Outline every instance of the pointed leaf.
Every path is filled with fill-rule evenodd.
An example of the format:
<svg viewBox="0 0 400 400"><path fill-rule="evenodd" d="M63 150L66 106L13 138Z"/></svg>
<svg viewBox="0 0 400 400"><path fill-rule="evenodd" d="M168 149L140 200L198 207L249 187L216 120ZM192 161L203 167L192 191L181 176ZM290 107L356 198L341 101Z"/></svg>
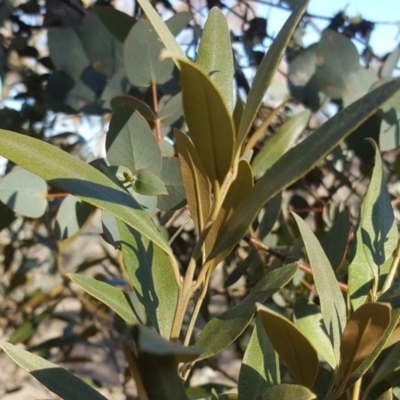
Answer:
<svg viewBox="0 0 400 400"><path fill-rule="evenodd" d="M255 399L269 387L280 384L280 371L279 360L275 351L266 333L259 315L257 316L253 332L244 354L239 376L238 386L239 394L239 400Z"/></svg>
<svg viewBox="0 0 400 400"><path fill-rule="evenodd" d="M324 323L333 347L335 356L338 361L340 352L340 343L341 337L346 321L346 307L344 299L339 287L336 277L330 264L317 238L309 227L300 217L293 213L295 219L303 240L306 249L313 275L314 281L319 297L322 315Z"/></svg>
<svg viewBox="0 0 400 400"><path fill-rule="evenodd" d="M360 228L363 247L366 259L375 276L376 282L378 282L379 276L379 268L392 254L398 242L398 236L397 225L395 221L389 193L387 188L378 146L373 142L376 151L375 165L368 190L362 205L361 212Z"/></svg>
<svg viewBox="0 0 400 400"><path fill-rule="evenodd" d="M400 79L381 86L338 113L298 145L287 152L259 179L253 189L236 210L228 221L213 249L210 258L224 250L233 247L243 236L263 205L277 194L311 170L315 165L335 148L338 144L342 140L359 126L392 96L400 90Z"/></svg>
<svg viewBox="0 0 400 400"><path fill-rule="evenodd" d="M177 302L178 290L177 279L174 277L179 275L179 273L177 265L173 265L171 259L168 258L164 252L150 242L137 231L129 227L118 219L118 225L122 249L126 271L130 281L146 311L148 316L163 338L169 338L173 319Z"/></svg>
<svg viewBox="0 0 400 400"><path fill-rule="evenodd" d="M400 47L397 47L386 59L382 66L382 67L379 73L381 79L382 78L386 78L391 77L394 70L399 60L400 56Z"/></svg>
<svg viewBox="0 0 400 400"><path fill-rule="evenodd" d="M296 324L301 333L306 337L315 349L334 370L336 367L337 363L331 342L324 324L320 310L313 302L301 298L296 301L294 312L296 319Z"/></svg>
<svg viewBox="0 0 400 400"><path fill-rule="evenodd" d="M153 196L165 194L168 194L167 190L164 185L161 179L149 169L138 169L132 174L133 178L132 187L137 193L148 196Z"/></svg>
<svg viewBox="0 0 400 400"><path fill-rule="evenodd" d="M140 5L154 29L157 32L158 36L163 43L168 52L176 57L183 58L187 58L184 52L175 39L173 35L168 27L158 14L152 3L148 0L138 0L139 5Z"/></svg>
<svg viewBox="0 0 400 400"><path fill-rule="evenodd" d="M46 197L47 193L47 183L40 177L28 171L20 169L16 169L2 178L0 181L0 200L16 213L29 218L39 218L45 213L47 206L47 201Z"/></svg>
<svg viewBox="0 0 400 400"><path fill-rule="evenodd" d="M391 321L391 305L382 303L367 303L358 308L350 317L344 330L340 350L340 366L339 373L342 380L346 382L348 378L371 353L374 348L376 347L383 337Z"/></svg>
<svg viewBox="0 0 400 400"><path fill-rule="evenodd" d="M77 159L63 151L42 141L8 131L0 130L0 154L11 161L36 174L50 183L74 195L78 198L111 213L135 228L145 237L151 240L168 254L172 254L168 244L156 227L154 223L142 208L129 194L99 171L82 161ZM30 157L25 156L30 153Z"/></svg>
<svg viewBox="0 0 400 400"><path fill-rule="evenodd" d="M7 354L14 361L33 376L51 391L65 400L75 400L79 398L84 398L88 400L106 400L106 398L84 382L57 365L31 353L4 341L0 341L0 346Z"/></svg>
<svg viewBox="0 0 400 400"><path fill-rule="evenodd" d="M160 84L164 83L171 78L174 65L171 59L160 60L160 55L163 48L162 44L159 39L157 34L149 22L141 19L133 27L130 31L124 43L123 54L125 68L128 79L134 85L140 87L147 87L153 84Z"/></svg>
<svg viewBox="0 0 400 400"><path fill-rule="evenodd" d="M92 296L105 304L121 317L126 322L131 325L139 323L128 295L121 289L104 282L99 281L95 279L78 274L69 273L67 275L72 281L78 285L85 291Z"/></svg>
<svg viewBox="0 0 400 400"><path fill-rule="evenodd" d="M97 6L93 9L102 22L113 35L118 40L123 44L135 22L134 18L112 7Z"/></svg>
<svg viewBox="0 0 400 400"><path fill-rule="evenodd" d="M254 159L252 166L254 175L257 175L269 169L274 163L280 159L282 155L292 147L295 143L308 124L311 114L308 110L299 113L292 117L280 127L277 133L270 139L267 142Z"/></svg>
<svg viewBox="0 0 400 400"><path fill-rule="evenodd" d="M156 174L159 174L162 162L160 150L156 140L147 122L140 114L129 107L123 106L116 111L112 117L106 139L106 146L107 158L110 164L124 166L133 171L140 169L148 169L152 171Z"/></svg>
<svg viewBox="0 0 400 400"><path fill-rule="evenodd" d="M187 12L178 12L173 15L167 20L165 22L166 25L172 34L172 35L177 36L184 28L188 26L189 22L193 19L193 15L191 13Z"/></svg>
<svg viewBox="0 0 400 400"><path fill-rule="evenodd" d="M211 181L217 181L222 183L231 165L233 155L233 151L235 132L232 118L218 90L209 78L196 66L192 63L184 60L179 60L181 71L181 81L183 97L183 104L185 116L191 138L201 161Z"/></svg>
<svg viewBox="0 0 400 400"><path fill-rule="evenodd" d="M272 344L289 371L296 382L311 389L317 375L319 366L317 353L305 336L304 337L294 324L286 318L262 305L257 303L257 311L261 317L264 328Z"/></svg>
<svg viewBox="0 0 400 400"><path fill-rule="evenodd" d="M250 292L246 298L237 305L208 322L200 334L195 344L196 347L200 347L204 350L198 360L202 360L220 352L236 340L243 332L250 322L256 312L255 307L255 302L264 302L277 291L291 280L298 268L297 263L291 264L266 272L257 284Z"/></svg>
<svg viewBox="0 0 400 400"><path fill-rule="evenodd" d="M306 9L308 2L307 0L299 0L297 6L287 20L275 39L261 62L255 75L251 89L249 93L239 128L236 148L240 148L246 136L249 131L259 109L265 94L273 78L281 60L285 50L302 16Z"/></svg>
<svg viewBox="0 0 400 400"><path fill-rule="evenodd" d="M234 94L233 81L234 69L232 48L229 29L226 18L222 11L217 7L213 7L209 13L203 31L201 40L198 51L196 63L198 64L219 90L230 113L232 113L234 106Z"/></svg>
<svg viewBox="0 0 400 400"><path fill-rule="evenodd" d="M290 384L283 384L275 386L270 388L261 396L255 400L274 400L278 399L283 400L290 400L294 399L299 400L312 400L317 399L317 396L307 388L303 386Z"/></svg>
<svg viewBox="0 0 400 400"><path fill-rule="evenodd" d="M182 179L188 203L189 210L197 231L198 233L202 232L210 212L211 202L211 188L205 172L192 143L188 137L178 130L174 130L177 149L180 161Z"/></svg>

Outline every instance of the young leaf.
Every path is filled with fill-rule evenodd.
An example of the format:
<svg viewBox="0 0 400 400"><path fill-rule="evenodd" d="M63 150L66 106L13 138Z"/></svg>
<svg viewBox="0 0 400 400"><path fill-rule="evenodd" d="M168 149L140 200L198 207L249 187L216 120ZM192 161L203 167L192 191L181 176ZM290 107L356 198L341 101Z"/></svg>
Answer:
<svg viewBox="0 0 400 400"><path fill-rule="evenodd" d="M317 375L319 366L317 353L306 337L299 331L295 325L286 318L274 312L261 304L257 304L257 311L261 317L264 328L275 350L287 367L296 383L307 387L311 389Z"/></svg>
<svg viewBox="0 0 400 400"><path fill-rule="evenodd" d="M324 323L333 347L336 360L339 360L340 354L340 343L341 337L346 321L346 307L344 299L339 287L336 277L330 264L317 238L309 227L300 217L293 213L295 219L303 240L306 249L313 275L314 281L319 297L322 315Z"/></svg>
<svg viewBox="0 0 400 400"><path fill-rule="evenodd" d="M337 364L333 348L323 321L321 313L318 307L312 302L302 298L301 298L296 301L294 312L296 319L296 324L301 333L306 337L315 349L334 370Z"/></svg>
<svg viewBox="0 0 400 400"><path fill-rule="evenodd" d="M264 302L277 291L282 287L288 283L298 269L297 263L291 264L266 272L246 298L237 305L208 322L200 334L194 346L204 349L198 360L202 360L220 352L236 340L242 333L248 325L256 312L254 304L257 302Z"/></svg>
<svg viewBox="0 0 400 400"><path fill-rule="evenodd" d="M148 169L137 169L132 175L133 180L132 185L133 190L141 195L152 196L167 194L169 194L163 183L161 179L152 171Z"/></svg>
<svg viewBox="0 0 400 400"><path fill-rule="evenodd" d="M136 229L145 237L151 240L168 254L172 254L170 247L147 214L133 198L119 186L93 167L57 148L42 141L12 132L0 130L0 154L11 161L36 174L53 185L60 188L93 205L109 212Z"/></svg>
<svg viewBox="0 0 400 400"><path fill-rule="evenodd" d="M121 289L104 282L99 281L89 277L86 277L82 275L70 273L66 275L75 283L92 296L105 304L121 317L126 323L133 325L139 323L139 322L133 310L133 307L127 294Z"/></svg>
<svg viewBox="0 0 400 400"><path fill-rule="evenodd" d="M88 400L107 400L105 397L88 385L61 367L29 352L4 341L0 341L0 346L7 354L11 359L28 372L51 391L65 400L75 400L79 398L84 398Z"/></svg>
<svg viewBox="0 0 400 400"><path fill-rule="evenodd" d="M236 149L239 149L249 131L259 109L265 94L274 76L286 48L308 4L308 0L299 0L296 7L293 12L287 20L275 39L261 62L255 75L251 89L249 93L240 124L237 138Z"/></svg>
<svg viewBox="0 0 400 400"><path fill-rule="evenodd" d="M207 178L206 174L193 145L189 138L181 132L175 129L174 131L176 144L180 162L182 179L188 203L189 210L197 231L199 234L203 229L210 212L211 202L210 194L211 190L210 184Z"/></svg>
<svg viewBox="0 0 400 400"><path fill-rule="evenodd" d="M279 160L284 153L290 149L307 126L311 115L310 111L306 110L299 113L292 117L280 127L278 131L272 138L268 140L266 144L257 155L252 163L253 173L257 175L269 169L275 162Z"/></svg>
<svg viewBox="0 0 400 400"><path fill-rule="evenodd" d="M152 171L156 174L159 174L162 162L160 150L156 140L146 120L137 112L127 106L123 106L113 113L106 139L106 147L107 159L111 165L118 165L128 167L132 172L141 169L148 169Z"/></svg>
<svg viewBox="0 0 400 400"><path fill-rule="evenodd" d="M0 200L16 213L29 218L39 218L45 213L47 206L47 201L46 197L47 193L47 183L40 177L28 171L20 169L16 169L8 174L0 180Z"/></svg>
<svg viewBox="0 0 400 400"><path fill-rule="evenodd" d="M367 303L358 308L350 317L344 330L340 350L340 361L339 374L342 382L346 382L351 374L360 366L363 361L367 358L382 339L391 321L391 305L382 303Z"/></svg>
<svg viewBox="0 0 400 400"><path fill-rule="evenodd" d="M179 274L178 267L168 258L164 252L150 242L137 231L129 227L124 223L118 219L118 225L122 249L126 271L132 285L145 309L148 316L163 338L169 338L173 319L177 302L178 292L177 278Z"/></svg>
<svg viewBox="0 0 400 400"><path fill-rule="evenodd" d="M189 131L189 135L192 140L203 166L206 171L211 182L216 180L220 183L222 183L231 165L232 160L235 134L235 130L232 118L218 90L208 76L194 64L189 61L179 60L181 71L181 83L182 87L184 112Z"/></svg>
<svg viewBox="0 0 400 400"><path fill-rule="evenodd" d="M400 56L400 47L398 47L388 56L383 64L379 73L380 78L386 78L391 77L394 70L399 60Z"/></svg>
<svg viewBox="0 0 400 400"><path fill-rule="evenodd" d="M123 55L125 68L128 79L134 85L140 87L147 87L153 84L162 84L171 78L174 65L171 59L160 60L160 55L163 48L158 36L148 21L144 20L138 20L130 31L124 43Z"/></svg>
<svg viewBox="0 0 400 400"><path fill-rule="evenodd" d="M363 202L361 210L360 229L364 253L367 261L374 274L375 279L377 284L379 279L379 268L392 254L398 242L398 234L397 225L394 216L389 193L386 184L381 160L378 147L374 142L372 142L376 151L375 165L368 190Z"/></svg>
<svg viewBox="0 0 400 400"><path fill-rule="evenodd" d="M234 93L233 82L234 68L232 48L229 29L226 18L222 11L217 7L213 7L209 13L203 30L202 37L199 47L196 62L206 74L214 83L219 90L230 113L232 113L234 106Z"/></svg>
<svg viewBox="0 0 400 400"><path fill-rule="evenodd" d="M257 182L254 188L235 211L221 232L209 258L213 258L217 254L232 247L243 237L251 223L265 203L288 186L312 169L315 165L335 148L338 144L342 140L357 128L392 96L400 90L400 78L381 86L346 108L330 119L306 139L283 155Z"/></svg>
<svg viewBox="0 0 400 400"><path fill-rule="evenodd" d="M159 38L163 43L168 52L175 57L186 59L186 55L175 39L173 35L168 27L158 14L157 11L149 0L138 0L139 5L143 10L151 24L157 33Z"/></svg>
<svg viewBox="0 0 400 400"><path fill-rule="evenodd" d="M275 351L266 333L259 315L257 316L253 332L244 354L239 376L238 387L239 394L238 396L239 400L255 399L259 395L263 393L269 387L280 384L280 371L279 360Z"/></svg>
<svg viewBox="0 0 400 400"><path fill-rule="evenodd" d="M294 399L299 400L312 400L317 399L317 396L306 387L298 385L288 384L282 384L280 385L274 386L268 389L259 397L255 400L278 400L276 399L285 400L290 400Z"/></svg>

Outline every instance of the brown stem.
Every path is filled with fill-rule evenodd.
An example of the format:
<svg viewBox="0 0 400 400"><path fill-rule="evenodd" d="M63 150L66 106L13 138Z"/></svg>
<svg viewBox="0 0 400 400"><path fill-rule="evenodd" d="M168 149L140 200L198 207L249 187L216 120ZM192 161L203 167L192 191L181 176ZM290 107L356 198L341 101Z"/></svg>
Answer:
<svg viewBox="0 0 400 400"><path fill-rule="evenodd" d="M158 105L157 86L156 82L153 81L151 84L153 101L153 106L154 114L156 115L156 119L154 121L156 135L156 139L158 143L162 140L161 127L160 119L158 117L158 112L159 110Z"/></svg>

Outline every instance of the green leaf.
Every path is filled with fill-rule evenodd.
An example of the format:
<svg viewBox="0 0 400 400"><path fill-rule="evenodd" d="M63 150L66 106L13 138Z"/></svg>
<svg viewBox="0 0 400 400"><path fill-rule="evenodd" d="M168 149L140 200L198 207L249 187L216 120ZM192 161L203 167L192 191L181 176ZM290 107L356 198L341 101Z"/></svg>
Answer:
<svg viewBox="0 0 400 400"><path fill-rule="evenodd" d="M112 108L115 113L118 109L124 107L122 106L127 106L132 108L137 111L148 121L153 121L156 119L155 115L153 111L147 104L140 100L132 96L126 95L121 95L123 96L118 96L112 99L110 103Z"/></svg>
<svg viewBox="0 0 400 400"><path fill-rule="evenodd" d="M234 307L214 318L208 322L201 332L195 344L196 347L203 348L203 352L197 360L202 360L220 352L234 342L243 332L250 322L256 312L255 307L256 302L264 302L277 291L291 280L298 268L297 263L291 264L266 272L244 300Z"/></svg>
<svg viewBox="0 0 400 400"><path fill-rule="evenodd" d="M29 218L39 218L44 214L47 208L47 184L42 178L28 171L20 169L16 169L2 178L0 182L0 200L16 213Z"/></svg>
<svg viewBox="0 0 400 400"><path fill-rule="evenodd" d="M303 386L290 384L283 384L275 386L270 388L262 395L255 400L278 400L276 399L285 400L290 400L294 399L299 400L310 400L317 399L316 395L307 388Z"/></svg>
<svg viewBox="0 0 400 400"><path fill-rule="evenodd" d="M375 73L370 70L363 67L359 66L357 70L349 74L346 83L346 89L343 94L343 103L344 107L345 107L367 94L372 86L378 79Z"/></svg>
<svg viewBox="0 0 400 400"><path fill-rule="evenodd" d="M129 107L123 106L113 113L106 139L106 147L107 159L111 165L118 165L128 167L132 172L141 169L148 169L152 171L156 174L160 173L162 163L160 150L157 142L147 122L140 114Z"/></svg>
<svg viewBox="0 0 400 400"><path fill-rule="evenodd" d="M139 323L128 295L121 289L104 282L78 274L70 273L67 276L85 291L92 296L105 304L121 317L126 323L133 325Z"/></svg>
<svg viewBox="0 0 400 400"><path fill-rule="evenodd" d="M63 201L56 215L54 235L57 240L64 240L73 236L79 232L88 219L93 210L93 208L88 204L79 200L75 197L69 194Z"/></svg>
<svg viewBox="0 0 400 400"><path fill-rule="evenodd" d="M313 275L314 281L320 302L322 315L324 323L333 347L336 360L339 360L340 354L340 342L342 333L346 323L346 307L344 299L339 287L335 274L318 240L308 225L300 217L293 213L295 219L303 240L306 249Z"/></svg>
<svg viewBox="0 0 400 400"><path fill-rule="evenodd" d="M324 93L329 97L333 99L340 99L346 91L351 90L348 85L348 81L351 74L356 72L359 68L359 55L357 49L350 39L341 34L331 30L325 30L322 35L321 39L316 49L317 61L316 74L319 86Z"/></svg>
<svg viewBox="0 0 400 400"><path fill-rule="evenodd" d="M158 36L163 43L168 52L175 57L184 58L185 60L186 56L185 53L175 39L173 35L168 27L158 14L156 10L149 0L138 0L139 5L140 5L154 29L157 32Z"/></svg>
<svg viewBox="0 0 400 400"><path fill-rule="evenodd" d="M156 227L153 221L133 198L119 186L99 171L82 161L51 145L39 140L8 131L0 130L0 154L6 158L46 180L51 184L68 192L80 199L109 212L137 230L145 237L151 240L168 254L171 255L171 248ZM26 157L27 153L31 157Z"/></svg>
<svg viewBox="0 0 400 400"><path fill-rule="evenodd" d="M192 143L188 137L181 132L175 129L174 131L176 144L180 162L182 180L185 191L191 218L192 218L198 233L202 232L210 212L211 206L211 188L203 167Z"/></svg>
<svg viewBox="0 0 400 400"><path fill-rule="evenodd" d="M169 127L173 124L180 118L183 116L182 93L178 93L178 94L171 98L164 106L159 109L158 117L160 120L162 127Z"/></svg>
<svg viewBox="0 0 400 400"><path fill-rule="evenodd" d="M222 11L217 7L213 7L209 13L203 30L202 37L199 47L196 62L206 74L214 83L219 90L230 113L232 113L234 106L234 94L233 81L234 69L232 48L229 29L226 18Z"/></svg>
<svg viewBox="0 0 400 400"><path fill-rule="evenodd" d="M236 148L239 149L248 133L257 114L265 94L272 80L279 65L285 50L302 16L306 9L308 2L307 0L299 0L298 5L287 20L270 47L259 66L251 87L239 126Z"/></svg>
<svg viewBox="0 0 400 400"><path fill-rule="evenodd" d="M382 339L391 321L391 305L382 303L367 303L358 308L350 317L344 330L340 350L340 362L339 375L342 382L346 382L350 376L372 352Z"/></svg>
<svg viewBox="0 0 400 400"><path fill-rule="evenodd" d="M190 361L196 358L199 349L185 347L175 342L169 342L162 338L147 327L139 324L134 330L137 353L135 364L141 376L141 380L146 391L148 399L167 400L187 400L188 398L185 392L182 380L178 374L178 361Z"/></svg>
<svg viewBox="0 0 400 400"><path fill-rule="evenodd" d="M269 169L274 163L280 159L282 155L288 151L295 143L308 124L311 114L309 111L302 111L291 118L281 126L276 134L272 138L268 140L266 144L257 155L252 163L253 173L257 175Z"/></svg>
<svg viewBox="0 0 400 400"><path fill-rule="evenodd" d="M279 360L275 351L264 329L260 316L257 316L253 332L244 354L239 376L238 386L239 396L239 400L255 399L269 387L280 384L280 371Z"/></svg>
<svg viewBox="0 0 400 400"><path fill-rule="evenodd" d="M171 59L164 60L160 60L160 55L163 47L156 33L149 22L141 19L137 21L129 33L124 43L123 54L125 68L128 79L134 85L140 87L147 87L153 84L160 84L164 83L172 77L172 73L174 65Z"/></svg>
<svg viewBox="0 0 400 400"><path fill-rule="evenodd" d="M164 185L161 179L150 170L148 169L138 169L133 173L132 178L133 176L132 188L138 193L143 195L152 196L160 195L164 194L168 194L167 190Z"/></svg>
<svg viewBox="0 0 400 400"><path fill-rule="evenodd" d="M168 341L160 336L157 332L143 325L139 325L137 328L138 330L137 343L139 351L160 356L173 355L177 362L185 362L185 363L193 361L200 355L201 349L193 347L186 347L176 342Z"/></svg>
<svg viewBox="0 0 400 400"><path fill-rule="evenodd" d="M291 321L279 314L269 309L261 304L257 304L257 311L261 317L264 328L273 346L288 369L296 383L300 384L311 389L317 375L319 366L317 353L309 341L297 328Z"/></svg>
<svg viewBox="0 0 400 400"><path fill-rule="evenodd" d="M181 81L183 97L183 104L184 112L189 131L189 135L192 140L203 166L212 182L216 180L220 183L222 183L231 165L233 154L235 131L232 118L218 90L210 79L196 66L192 63L184 60L179 60L181 71Z"/></svg>
<svg viewBox="0 0 400 400"><path fill-rule="evenodd" d="M361 210L360 228L363 250L367 261L374 274L374 275L377 284L379 280L379 268L392 254L398 242L398 233L397 226L395 221L389 193L386 184L379 150L376 144L372 142L376 152L375 165L368 190L363 202ZM358 273L363 273L359 270Z"/></svg>
<svg viewBox="0 0 400 400"><path fill-rule="evenodd" d="M112 7L98 6L94 8L95 13L97 14L101 21L107 28L112 35L122 43L124 42L135 22L134 18Z"/></svg>
<svg viewBox="0 0 400 400"><path fill-rule="evenodd" d="M189 22L193 19L193 15L191 13L187 12L179 12L177 13L176 13L171 17L167 20L166 19L165 24L173 35L176 36L186 27L188 26Z"/></svg>
<svg viewBox="0 0 400 400"><path fill-rule="evenodd" d="M367 119L392 96L400 90L400 79L381 86L338 113L298 145L287 152L259 179L253 189L235 211L221 232L212 252L209 257L210 258L226 249L231 248L243 237L251 223L265 203L285 188L299 179L309 171L322 159L328 154L344 139Z"/></svg>
<svg viewBox="0 0 400 400"><path fill-rule="evenodd" d="M344 210L338 214L334 220L333 225L331 228L324 236L321 243L323 249L334 271L341 265L345 257L348 243L351 226L350 221L348 210Z"/></svg>
<svg viewBox="0 0 400 400"><path fill-rule="evenodd" d="M11 359L28 372L51 391L65 400L75 400L79 398L84 398L88 400L107 400L104 396L64 369L52 363L11 344L0 340L0 346L7 354Z"/></svg>
<svg viewBox="0 0 400 400"><path fill-rule="evenodd" d="M143 305L148 316L163 338L169 338L178 297L178 288L177 281L179 274L178 268L159 247L155 246L144 237L137 231L129 227L118 219L118 225L125 266L130 282L137 293L139 300Z"/></svg>
<svg viewBox="0 0 400 400"><path fill-rule="evenodd" d="M185 193L181 176L180 172L180 168L179 159L175 157L171 158L165 157L162 160L162 167L160 177L164 184L168 192L168 195L162 195L158 196L157 207L161 210L166 211L175 210L180 208L184 206L186 200Z"/></svg>
<svg viewBox="0 0 400 400"><path fill-rule="evenodd" d="M383 64L379 73L380 78L386 78L391 77L394 70L399 60L400 56L400 47L398 47L388 56Z"/></svg>
<svg viewBox="0 0 400 400"><path fill-rule="evenodd" d="M332 368L332 369L336 369L337 363L331 342L324 324L320 310L313 302L301 298L296 301L294 312L296 319L296 324L301 333L306 337L315 349Z"/></svg>

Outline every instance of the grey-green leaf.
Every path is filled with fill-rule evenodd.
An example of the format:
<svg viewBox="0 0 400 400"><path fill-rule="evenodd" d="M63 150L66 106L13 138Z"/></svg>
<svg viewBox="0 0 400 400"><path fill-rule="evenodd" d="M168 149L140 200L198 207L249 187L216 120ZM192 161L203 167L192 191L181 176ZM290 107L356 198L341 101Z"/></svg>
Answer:
<svg viewBox="0 0 400 400"><path fill-rule="evenodd" d="M254 175L257 175L267 170L285 153L293 146L301 134L307 126L311 115L310 111L302 111L291 118L281 126L276 134L270 139L267 142L254 159L252 163L252 167Z"/></svg>
<svg viewBox="0 0 400 400"><path fill-rule="evenodd" d="M172 73L174 66L173 61L169 59L164 60L160 60L160 56L163 46L157 34L149 22L144 20L139 20L131 29L124 43L123 54L125 68L128 79L134 85L140 87L147 87L153 84L160 84L164 83L172 77Z"/></svg>
<svg viewBox="0 0 400 400"><path fill-rule="evenodd" d="M303 386L290 384L283 384L275 386L268 389L260 396L255 400L294 400L292 399L301 400L312 400L317 398L317 396L307 388Z"/></svg>
<svg viewBox="0 0 400 400"><path fill-rule="evenodd" d="M318 240L308 225L297 215L293 214L299 229L306 249L313 275L314 281L319 297L322 315L326 330L333 346L335 356L337 361L340 359L340 346L341 336L346 323L346 307L344 299L339 287L336 277L330 264Z"/></svg>
<svg viewBox="0 0 400 400"><path fill-rule="evenodd" d="M40 177L28 171L20 169L16 169L4 177L0 181L0 200L16 213L31 218L39 218L45 213L47 206L47 201L46 197L47 193L47 183Z"/></svg>
<svg viewBox="0 0 400 400"><path fill-rule="evenodd" d="M73 274L71 273L66 275L75 283L92 296L105 304L121 317L126 323L133 325L139 323L138 319L135 314L129 296L121 289L104 282L99 281L95 279L78 274Z"/></svg>
<svg viewBox="0 0 400 400"><path fill-rule="evenodd" d="M255 325L244 355L240 371L238 384L239 400L255 399L257 396L262 394L266 389L280 383L280 372L279 359L266 333L259 315L257 316Z"/></svg>
<svg viewBox="0 0 400 400"><path fill-rule="evenodd" d="M4 341L0 341L0 346L7 354L14 361L33 376L46 387L64 400L75 400L80 398L84 398L88 400L107 400L105 397L88 385L61 367L29 352Z"/></svg>
<svg viewBox="0 0 400 400"><path fill-rule="evenodd" d="M248 325L256 312L255 305L256 302L264 303L265 301L283 286L288 283L298 269L297 263L291 264L266 272L246 298L237 305L208 322L200 334L195 344L196 347L200 347L204 350L198 360L210 357L224 349L236 340L242 333Z"/></svg>
<svg viewBox="0 0 400 400"><path fill-rule="evenodd" d="M204 28L201 41L199 47L196 62L211 79L219 90L229 111L232 113L234 106L234 93L233 82L234 68L232 48L229 29L226 18L222 11L217 7L213 7L210 11L206 22Z"/></svg>
<svg viewBox="0 0 400 400"><path fill-rule="evenodd" d="M0 130L0 154L11 161L36 174L53 185L60 188L93 205L109 212L135 228L145 237L151 240L168 254L172 253L170 247L151 219L135 200L122 188L93 167L61 150L40 140L8 131Z"/></svg>

